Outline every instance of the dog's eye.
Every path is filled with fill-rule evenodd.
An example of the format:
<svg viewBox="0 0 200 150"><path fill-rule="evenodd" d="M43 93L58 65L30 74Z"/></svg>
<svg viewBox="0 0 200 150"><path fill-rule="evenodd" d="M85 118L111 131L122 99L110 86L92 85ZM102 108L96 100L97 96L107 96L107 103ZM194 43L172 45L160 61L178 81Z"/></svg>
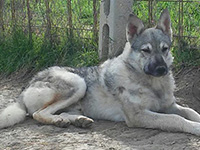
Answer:
<svg viewBox="0 0 200 150"><path fill-rule="evenodd" d="M162 50L162 52L166 52L168 49L168 47L163 47Z"/></svg>
<svg viewBox="0 0 200 150"><path fill-rule="evenodd" d="M151 53L150 49L146 48L142 49L141 50L146 53Z"/></svg>

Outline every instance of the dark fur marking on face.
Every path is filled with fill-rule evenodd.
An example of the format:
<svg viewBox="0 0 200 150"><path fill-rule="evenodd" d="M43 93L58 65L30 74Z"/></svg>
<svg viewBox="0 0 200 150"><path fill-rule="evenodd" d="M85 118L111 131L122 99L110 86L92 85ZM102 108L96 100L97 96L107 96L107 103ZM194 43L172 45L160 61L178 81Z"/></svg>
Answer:
<svg viewBox="0 0 200 150"><path fill-rule="evenodd" d="M122 94L124 92L125 88L122 86L121 86L117 88L119 92L119 94Z"/></svg>

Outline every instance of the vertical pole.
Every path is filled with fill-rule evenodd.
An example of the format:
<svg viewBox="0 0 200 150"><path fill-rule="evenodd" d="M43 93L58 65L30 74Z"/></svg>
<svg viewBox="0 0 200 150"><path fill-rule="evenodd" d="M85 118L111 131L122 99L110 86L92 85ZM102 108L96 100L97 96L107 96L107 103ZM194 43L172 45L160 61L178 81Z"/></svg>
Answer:
<svg viewBox="0 0 200 150"><path fill-rule="evenodd" d="M184 4L183 6L183 0L181 0L181 36L183 36L183 28L184 30L183 25L183 8Z"/></svg>
<svg viewBox="0 0 200 150"><path fill-rule="evenodd" d="M51 46L53 43L53 41L51 33L51 22L50 13L49 0L45 0L46 14L47 23L47 27L46 36L49 38Z"/></svg>
<svg viewBox="0 0 200 150"><path fill-rule="evenodd" d="M28 19L28 23L29 37L29 44L32 45L32 33L31 22L32 18L30 9L30 5L29 0L27 0L27 9Z"/></svg>
<svg viewBox="0 0 200 150"><path fill-rule="evenodd" d="M3 7L4 5L3 0L0 0L0 43L4 38L4 25L3 12Z"/></svg>
<svg viewBox="0 0 200 150"><path fill-rule="evenodd" d="M149 13L148 11L149 15L149 27L152 27L153 23L153 1L151 0L149 0L148 5Z"/></svg>
<svg viewBox="0 0 200 150"><path fill-rule="evenodd" d="M179 20L178 18L179 26L178 41L178 52L180 53L182 50L182 44L180 43L182 43L183 29L182 27L183 23L183 0L179 0Z"/></svg>
<svg viewBox="0 0 200 150"><path fill-rule="evenodd" d="M122 53L124 46L126 42L126 25L128 18L129 14L133 12L132 11L133 0L103 0L105 1L101 1L100 14L100 21L99 40L99 56L101 60L103 60L117 56Z"/></svg>
<svg viewBox="0 0 200 150"><path fill-rule="evenodd" d="M93 31L94 35L93 33L94 37L94 40L97 41L98 39L98 33L97 26L98 22L97 17L97 0L93 0Z"/></svg>
<svg viewBox="0 0 200 150"><path fill-rule="evenodd" d="M148 22L149 26L151 23L151 0L148 0L148 17L149 15L148 20L149 24Z"/></svg>
<svg viewBox="0 0 200 150"><path fill-rule="evenodd" d="M70 39L74 38L73 37L73 30L72 17L72 11L71 4L71 0L67 0L67 7L68 15L68 19L69 33Z"/></svg>
<svg viewBox="0 0 200 150"><path fill-rule="evenodd" d="M179 19L178 17L179 25L179 37L180 35L180 17L181 19L180 11L181 7L180 2L182 0L179 0Z"/></svg>
<svg viewBox="0 0 200 150"><path fill-rule="evenodd" d="M16 26L16 22L15 9L15 0L12 0L11 3L11 10L12 20L12 24L13 32L15 32Z"/></svg>

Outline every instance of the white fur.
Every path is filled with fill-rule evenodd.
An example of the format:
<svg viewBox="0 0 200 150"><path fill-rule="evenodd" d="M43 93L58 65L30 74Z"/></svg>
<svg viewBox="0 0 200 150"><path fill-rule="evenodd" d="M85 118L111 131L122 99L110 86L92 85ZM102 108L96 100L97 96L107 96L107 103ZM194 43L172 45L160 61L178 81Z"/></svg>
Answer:
<svg viewBox="0 0 200 150"><path fill-rule="evenodd" d="M51 89L47 87L35 88L37 87L31 87L27 89L23 94L24 98L23 99L25 105L26 105L28 112L28 113L32 115L33 113L43 107L43 105L50 101L53 97L55 93L56 92Z"/></svg>
<svg viewBox="0 0 200 150"><path fill-rule="evenodd" d="M142 44L141 49L148 49L152 50L152 45L149 43L143 45Z"/></svg>
<svg viewBox="0 0 200 150"><path fill-rule="evenodd" d="M12 126L24 120L26 115L26 111L24 110L22 110L24 109L20 107L19 103L14 103L10 105L6 108L0 113L0 128L4 128L7 127Z"/></svg>
<svg viewBox="0 0 200 150"><path fill-rule="evenodd" d="M166 47L164 48L169 48L168 44L162 41L160 44L160 48Z"/></svg>

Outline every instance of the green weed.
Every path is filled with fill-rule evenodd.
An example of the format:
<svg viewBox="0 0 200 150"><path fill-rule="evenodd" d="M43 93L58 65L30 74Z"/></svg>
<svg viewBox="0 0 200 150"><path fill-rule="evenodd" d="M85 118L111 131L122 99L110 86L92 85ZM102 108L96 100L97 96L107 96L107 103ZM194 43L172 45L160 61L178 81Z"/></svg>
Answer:
<svg viewBox="0 0 200 150"><path fill-rule="evenodd" d="M23 30L17 29L14 35L4 40L4 41L0 46L0 74L9 74L22 68L39 70L47 67L56 65L63 66L69 66L76 67L96 65L99 62L97 50L97 44L90 40L85 41L78 38L70 38L66 37L59 41L59 44L54 44L57 42L52 43L48 40L43 37L39 37L33 34L33 42L31 45L29 42L28 36L24 34Z"/></svg>

